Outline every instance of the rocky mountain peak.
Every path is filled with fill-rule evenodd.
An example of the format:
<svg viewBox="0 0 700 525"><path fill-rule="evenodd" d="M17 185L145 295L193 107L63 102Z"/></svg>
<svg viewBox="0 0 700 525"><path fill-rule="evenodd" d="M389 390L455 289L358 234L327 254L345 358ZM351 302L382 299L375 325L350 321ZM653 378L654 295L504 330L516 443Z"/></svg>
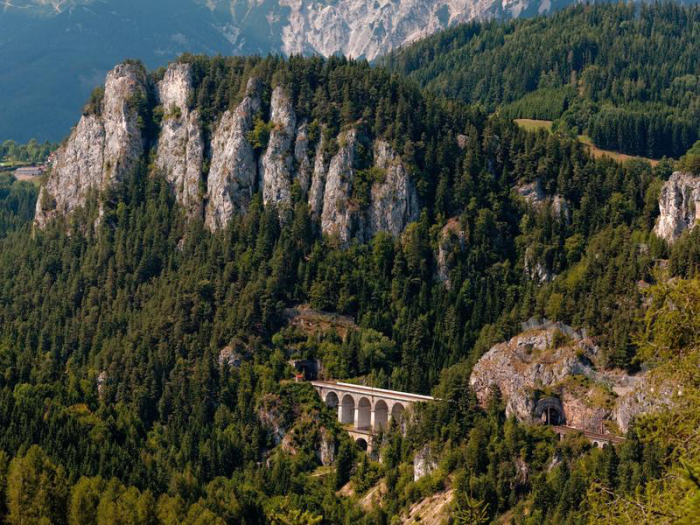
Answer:
<svg viewBox="0 0 700 525"><path fill-rule="evenodd" d="M291 99L283 86L277 86L272 93L270 122L272 127L266 151L261 160L260 168L262 183L263 200L266 205L273 204L282 209L288 208L291 203L291 191L294 154L292 148L296 127L296 116Z"/></svg>
<svg viewBox="0 0 700 525"><path fill-rule="evenodd" d="M163 120L156 155L156 165L173 189L179 203L185 207L189 216L201 214L202 204L200 194L200 187L205 145L197 111L189 111L188 102L194 91L190 64L176 63L169 67L163 79L157 86L158 98L163 110Z"/></svg>
<svg viewBox="0 0 700 525"><path fill-rule="evenodd" d="M84 203L90 190L102 191L112 184L121 180L135 165L143 153L144 143L139 122L138 107L134 102L139 98L146 97L147 91L146 73L140 65L125 63L117 66L107 76L103 97L96 111L83 115L66 142L57 152L55 164L41 192L37 204L35 223L40 228L57 215L66 215Z"/></svg>
<svg viewBox="0 0 700 525"><path fill-rule="evenodd" d="M256 79L249 79L247 86L246 95L234 111L227 110L221 118L212 139L211 149L212 153L211 166L207 181L207 190L208 200L205 212L205 223L209 229L214 230L225 227L234 213L246 210L256 189L257 173L254 151L246 136L253 128L253 117L260 109L260 84Z"/></svg>

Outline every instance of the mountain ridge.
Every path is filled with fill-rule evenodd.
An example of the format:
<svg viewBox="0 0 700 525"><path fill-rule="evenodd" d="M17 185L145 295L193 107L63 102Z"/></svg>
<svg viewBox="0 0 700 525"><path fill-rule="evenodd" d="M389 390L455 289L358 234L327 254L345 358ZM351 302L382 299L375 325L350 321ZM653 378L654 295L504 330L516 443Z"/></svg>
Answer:
<svg viewBox="0 0 700 525"><path fill-rule="evenodd" d="M0 113L5 117L0 122L0 136L25 142L31 138L61 140L72 123L70 113L78 109L93 87L102 83L112 64L127 58L140 58L151 68L164 66L183 52L210 54L297 54L329 56L339 54L372 60L394 48L453 25L473 19L518 17L548 13L569 4L569 0L521 0L499 3L494 0L426 0L323 2L316 0L264 0L260 2L219 0L150 0L146 2L131 0L75 0L70 2L31 0L14 1L0 10L0 63L8 64L0 73Z"/></svg>

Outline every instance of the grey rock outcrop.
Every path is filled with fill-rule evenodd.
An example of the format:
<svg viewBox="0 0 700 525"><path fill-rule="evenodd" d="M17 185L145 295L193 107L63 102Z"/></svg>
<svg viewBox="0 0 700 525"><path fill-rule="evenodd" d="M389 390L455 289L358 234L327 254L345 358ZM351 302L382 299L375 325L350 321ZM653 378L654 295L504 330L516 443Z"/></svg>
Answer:
<svg viewBox="0 0 700 525"><path fill-rule="evenodd" d="M334 436L326 429L322 428L320 432L320 442L317 449L317 457L323 466L329 466L334 463L336 455L336 441Z"/></svg>
<svg viewBox="0 0 700 525"><path fill-rule="evenodd" d="M64 145L58 150L52 171L40 193L36 208L35 225L41 228L58 215L65 216L84 204L88 194L92 191L102 191L122 180L137 163L143 153L144 143L138 120L138 109L132 102L138 97L146 97L146 74L142 67L132 64L120 64L107 75L104 94L99 114L84 115Z"/></svg>
<svg viewBox="0 0 700 525"><path fill-rule="evenodd" d="M409 176L408 170L401 159L385 140L376 140L374 147L374 166L384 172L384 181L374 181L371 190L371 198L369 212L369 228L368 232L370 237L381 231L389 232L394 236L400 235L408 223L417 220L419 215L418 200L415 188Z"/></svg>
<svg viewBox="0 0 700 525"><path fill-rule="evenodd" d="M661 191L659 202L660 215L657 220L654 230L655 234L672 244L683 232L694 227L700 219L700 176L695 176L689 173L675 172L664 185Z"/></svg>
<svg viewBox="0 0 700 525"><path fill-rule="evenodd" d="M190 64L176 63L169 67L163 80L158 84L157 89L160 104L163 106L164 114L156 156L156 165L173 189L178 201L186 210L189 216L201 215L202 199L200 192L200 185L204 156L204 141L197 111L189 111L188 102L194 91Z"/></svg>
<svg viewBox="0 0 700 525"><path fill-rule="evenodd" d="M423 477L430 474L435 471L438 467L437 459L430 445L426 445L415 454L413 461L414 481L417 481Z"/></svg>
<svg viewBox="0 0 700 525"><path fill-rule="evenodd" d="M539 206L545 201L546 195L542 186L540 179L537 179L530 183L517 185L513 188L519 196L526 200L530 204L533 206Z"/></svg>
<svg viewBox="0 0 700 525"><path fill-rule="evenodd" d="M253 148L248 141L247 134L253 129L253 117L260 109L260 99L259 86L256 79L251 79L248 84L245 97L234 111L225 111L214 134L211 147L212 153L211 165L207 181L208 202L205 211L205 224L209 229L214 230L225 227L235 212L246 210L256 189L257 172Z"/></svg>
<svg viewBox="0 0 700 525"><path fill-rule="evenodd" d="M675 394L682 395L682 389L667 380L663 381L655 381L652 377L647 380L638 382L639 383L632 387L627 389L621 397L612 414L613 419L622 431L626 432L635 417L641 414L656 412L672 406L674 402L674 398Z"/></svg>
<svg viewBox="0 0 700 525"><path fill-rule="evenodd" d="M299 125L297 130L294 151L294 159L297 166L297 170L295 177L304 195L308 193L311 182L312 173L313 169L309 157L309 144L308 123L304 121Z"/></svg>
<svg viewBox="0 0 700 525"><path fill-rule="evenodd" d="M338 139L339 149L326 169L320 147L316 160L309 198L309 203L312 214L320 214L322 233L338 237L344 244L355 238L360 241L367 241L379 232L387 232L395 236L401 235L408 223L417 220L419 215L418 198L407 168L399 156L393 150L388 143L380 139L376 140L373 146L374 160L373 166L381 175L381 179L372 181L366 209L352 199L357 172L354 166L358 138L357 131L353 129L341 134Z"/></svg>
<svg viewBox="0 0 700 525"><path fill-rule="evenodd" d="M291 100L283 87L279 86L273 92L271 102L271 121L272 127L267 148L260 162L261 183L263 194L263 200L266 205L274 204L282 211L291 205L291 189L294 164L294 153L292 149L296 127L296 116Z"/></svg>
<svg viewBox="0 0 700 525"><path fill-rule="evenodd" d="M356 148L357 134L356 130L350 130L339 137L340 148L337 154L332 158L327 172L323 200L323 209L321 215L321 228L324 233L333 236L337 236L343 243L347 243L352 236L354 228L354 220L357 216L356 210L351 201L352 190L355 173L354 167Z"/></svg>
<svg viewBox="0 0 700 525"><path fill-rule="evenodd" d="M604 426L625 433L634 417L670 405L671 388L668 384L657 388L656 392L651 389L648 375L631 376L619 370L599 370L595 364L599 359L599 350L594 341L584 332L576 331L560 323L531 321L523 327L525 331L506 342L495 345L475 365L470 380L470 384L480 402L485 404L493 387L499 388L506 403L506 412L524 422L535 423L536 391L556 392L564 412L567 426L599 433Z"/></svg>
<svg viewBox="0 0 700 525"><path fill-rule="evenodd" d="M571 213L568 203L564 197L560 195L555 195L552 200L551 207L552 212L555 218L561 218L565 222L569 222Z"/></svg>
<svg viewBox="0 0 700 525"><path fill-rule="evenodd" d="M534 281L541 283L551 282L555 278L555 274L540 260L540 255L536 253L532 246L531 246L526 249L524 257L524 271L527 276Z"/></svg>
<svg viewBox="0 0 700 525"><path fill-rule="evenodd" d="M323 137L322 137L317 148L309 192L308 203L310 212L316 220L320 219L323 206L323 198L325 190L327 167L324 161L324 155L323 151L325 145Z"/></svg>

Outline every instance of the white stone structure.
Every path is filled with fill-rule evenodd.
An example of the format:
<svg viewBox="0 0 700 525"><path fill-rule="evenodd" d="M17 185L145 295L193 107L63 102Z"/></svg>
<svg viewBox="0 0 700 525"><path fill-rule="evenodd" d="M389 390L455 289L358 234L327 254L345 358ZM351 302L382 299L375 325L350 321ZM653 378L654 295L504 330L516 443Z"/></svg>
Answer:
<svg viewBox="0 0 700 525"><path fill-rule="evenodd" d="M421 395L340 382L312 381L313 386L327 405L338 410L338 420L348 426L348 432L361 446L371 449L371 435L387 427L393 419L400 421L406 409L415 403L434 401L432 396Z"/></svg>

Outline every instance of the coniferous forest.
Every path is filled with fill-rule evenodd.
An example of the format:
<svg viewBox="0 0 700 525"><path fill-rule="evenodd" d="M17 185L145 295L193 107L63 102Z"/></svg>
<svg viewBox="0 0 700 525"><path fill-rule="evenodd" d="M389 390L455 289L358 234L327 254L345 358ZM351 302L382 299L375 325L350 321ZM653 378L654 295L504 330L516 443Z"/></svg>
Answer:
<svg viewBox="0 0 700 525"><path fill-rule="evenodd" d="M432 91L473 104L478 104L490 111L499 110L505 117L554 120L562 132L588 134L598 147L651 158L680 157L700 136L699 90L700 66L695 58L700 51L698 33L700 8L668 2L634 4L582 4L551 16L516 20L510 23L476 22L445 31L390 54L379 62L411 78Z"/></svg>
<svg viewBox="0 0 700 525"><path fill-rule="evenodd" d="M293 109L310 123L312 146L338 150L331 137L353 125L368 142L381 137L402 155L416 184L421 214L400 237L381 232L368 242L344 244L322 232L297 186L286 217L256 194L248 210L212 234L200 218L188 219L152 161L162 112L151 96L137 102L147 152L127 177L104 194L92 194L80 210L39 230L32 223L39 190L6 174L0 177L0 524L396 524L415 502L450 489L454 494L447 523L579 524L588 523L695 523L700 512L700 386L697 369L700 352L700 229L689 230L670 246L653 233L661 189L676 166L668 159L655 164L594 159L570 133L526 132L511 121L520 116L556 119L589 132L598 145L645 155L681 157L697 139L697 8L662 4L651 6L579 6L552 17L501 24L481 22L450 30L388 58L386 64L408 76L345 58L181 57L192 66L196 93L189 102L208 135L223 112L239 104L249 78L258 78L267 94L278 85L290 86ZM598 341L606 368L634 372L651 367L682 382L683 395L677 405L635 422L621 445L597 448L580 435L559 440L548 427L523 424L508 416L498 390L482 406L470 386L470 371L486 350L518 333L522 322L534 316L585 328ZM436 396L437 402L419 406L404 426L395 423L381 433L379 457L361 451L308 383L294 381L290 358L320 359L330 377ZM356 330L308 333L288 324L284 309L302 304L353 319ZM440 234L449 220L465 231L465 243L451 254L448 285L437 275ZM516 189L535 182L568 204L557 213L530 204ZM428 444L440 454L433 473L414 482L413 457ZM249 140L263 148L271 128L265 107ZM330 438L337 451L331 465L322 466L317 445ZM241 360L234 367L220 357L223 348L233 349ZM84 111L100 112L99 90ZM165 71L147 73L151 92ZM364 185L358 184L352 197L362 206ZM359 155L357 172L368 173L368 160ZM552 279L533 278L535 264ZM381 492L381 502L365 498L373 489ZM693 151L683 159L691 168L697 164Z"/></svg>

